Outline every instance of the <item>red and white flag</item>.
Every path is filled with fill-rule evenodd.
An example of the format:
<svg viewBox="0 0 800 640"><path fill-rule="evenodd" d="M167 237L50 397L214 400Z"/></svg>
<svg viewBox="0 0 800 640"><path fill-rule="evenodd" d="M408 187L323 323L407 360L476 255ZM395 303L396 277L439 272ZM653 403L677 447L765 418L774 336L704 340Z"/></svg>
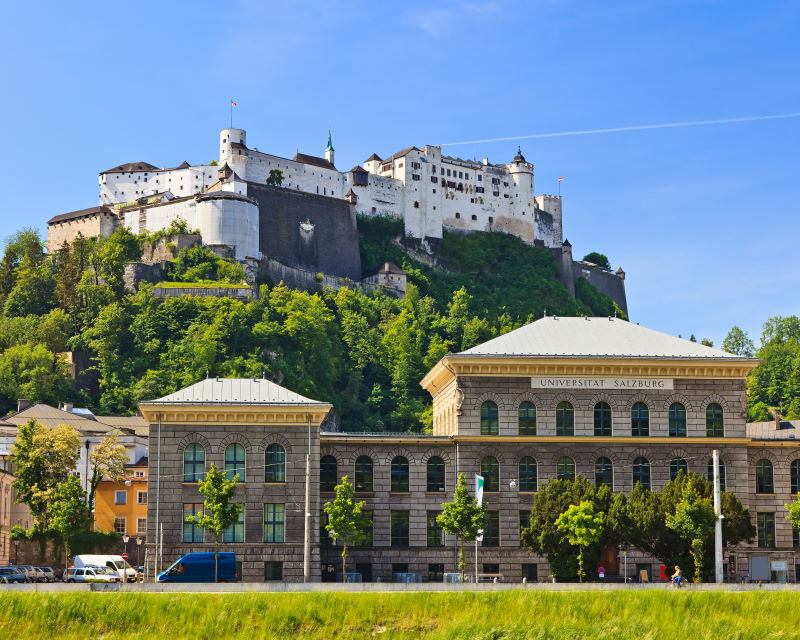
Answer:
<svg viewBox="0 0 800 640"><path fill-rule="evenodd" d="M238 106L236 101L231 100L231 106Z"/></svg>
<svg viewBox="0 0 800 640"><path fill-rule="evenodd" d="M564 180L564 178L562 177L558 177L558 182L563 182Z"/></svg>

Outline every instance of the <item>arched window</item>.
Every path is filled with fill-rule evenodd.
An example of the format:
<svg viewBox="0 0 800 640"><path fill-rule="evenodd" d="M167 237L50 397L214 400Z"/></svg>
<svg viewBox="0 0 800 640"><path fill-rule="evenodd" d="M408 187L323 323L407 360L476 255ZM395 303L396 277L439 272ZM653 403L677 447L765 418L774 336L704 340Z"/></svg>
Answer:
<svg viewBox="0 0 800 640"><path fill-rule="evenodd" d="M792 494L796 494L800 492L800 460L794 460L790 466L790 490Z"/></svg>
<svg viewBox="0 0 800 640"><path fill-rule="evenodd" d="M638 457L633 464L633 484L640 483L644 489L649 490L651 489L650 480L650 463L648 459L643 457Z"/></svg>
<svg viewBox="0 0 800 640"><path fill-rule="evenodd" d="M688 474L688 465L685 459L678 458L670 461L670 480L675 480L678 475L682 470L684 474Z"/></svg>
<svg viewBox="0 0 800 640"><path fill-rule="evenodd" d="M609 404L605 402L598 402L594 408L594 436L612 436L612 419L611 408Z"/></svg>
<svg viewBox="0 0 800 640"><path fill-rule="evenodd" d="M519 463L519 491L528 492L534 492L538 491L538 469L536 460L529 456L524 456Z"/></svg>
<svg viewBox="0 0 800 640"><path fill-rule="evenodd" d="M676 402L670 405L668 413L669 421L669 437L686 437L687 433L686 426L686 410L683 404Z"/></svg>
<svg viewBox="0 0 800 640"><path fill-rule="evenodd" d="M598 457L595 463L595 481L596 487L607 486L613 490L613 463L608 457Z"/></svg>
<svg viewBox="0 0 800 640"><path fill-rule="evenodd" d="M756 494L774 494L773 469L773 465L768 459L759 459L756 464Z"/></svg>
<svg viewBox="0 0 800 640"><path fill-rule="evenodd" d="M355 461L355 492L373 492L373 461L369 456L363 455Z"/></svg>
<svg viewBox="0 0 800 640"><path fill-rule="evenodd" d="M557 462L556 473L558 479L571 481L575 481L575 464L573 459L567 456L564 456L559 458Z"/></svg>
<svg viewBox="0 0 800 640"><path fill-rule="evenodd" d="M706 431L708 437L723 437L724 435L723 409L718 403L710 403L706 409Z"/></svg>
<svg viewBox="0 0 800 640"><path fill-rule="evenodd" d="M228 479L231 480L238 474L240 483L245 480L245 450L242 444L234 443L226 447L224 456L225 462L225 469Z"/></svg>
<svg viewBox="0 0 800 640"><path fill-rule="evenodd" d="M445 491L445 464L442 458L437 456L431 456L427 462L427 486L426 490L429 492L440 492Z"/></svg>
<svg viewBox="0 0 800 640"><path fill-rule="evenodd" d="M205 478L205 451L202 445L195 443L191 443L184 450L183 466L184 472L183 482L196 482Z"/></svg>
<svg viewBox="0 0 800 640"><path fill-rule="evenodd" d="M536 417L536 407L532 402L526 401L519 404L518 416L519 435L532 436L536 435L537 430Z"/></svg>
<svg viewBox="0 0 800 640"><path fill-rule="evenodd" d="M481 474L484 479L484 492L499 492L499 464L496 458L492 456L486 456L481 462Z"/></svg>
<svg viewBox="0 0 800 640"><path fill-rule="evenodd" d="M632 436L649 436L649 409L645 403L638 402L633 405L631 412L631 422Z"/></svg>
<svg viewBox="0 0 800 640"><path fill-rule="evenodd" d="M285 472L285 450L283 446L274 442L268 446L265 451L265 482L270 483L282 483L286 481Z"/></svg>
<svg viewBox="0 0 800 640"><path fill-rule="evenodd" d="M720 489L722 491L726 491L726 478L725 463L721 458L719 461ZM707 466L707 478L709 482L713 485L713 458L709 458Z"/></svg>
<svg viewBox="0 0 800 640"><path fill-rule="evenodd" d="M338 464L336 458L331 455L325 455L320 460L320 491L326 492L330 492L334 491L338 481Z"/></svg>
<svg viewBox="0 0 800 640"><path fill-rule="evenodd" d="M563 401L557 405L556 412L556 436L574 436L574 409L571 403Z"/></svg>
<svg viewBox="0 0 800 640"><path fill-rule="evenodd" d="M409 492L409 463L406 457L400 456L395 456L391 462L391 492Z"/></svg>
<svg viewBox="0 0 800 640"><path fill-rule="evenodd" d="M498 422L498 408L496 403L492 401L485 401L481 406L480 429L480 435L498 435L499 431Z"/></svg>

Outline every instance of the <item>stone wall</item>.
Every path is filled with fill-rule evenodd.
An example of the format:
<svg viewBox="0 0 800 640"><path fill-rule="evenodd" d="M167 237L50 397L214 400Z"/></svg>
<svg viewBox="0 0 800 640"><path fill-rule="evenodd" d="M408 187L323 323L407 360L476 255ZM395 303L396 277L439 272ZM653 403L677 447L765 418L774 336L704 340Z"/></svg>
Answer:
<svg viewBox="0 0 800 640"><path fill-rule="evenodd" d="M282 188L248 182L248 196L259 203L259 218L260 250L266 256L288 265L360 281L361 271L358 234L355 213L351 205L343 200Z"/></svg>
<svg viewBox="0 0 800 640"><path fill-rule="evenodd" d="M579 261L572 262L572 270L573 278L576 282L580 277L586 280L602 293L612 299L624 313L628 313L625 289L624 274L616 273L596 266L592 266L587 263Z"/></svg>

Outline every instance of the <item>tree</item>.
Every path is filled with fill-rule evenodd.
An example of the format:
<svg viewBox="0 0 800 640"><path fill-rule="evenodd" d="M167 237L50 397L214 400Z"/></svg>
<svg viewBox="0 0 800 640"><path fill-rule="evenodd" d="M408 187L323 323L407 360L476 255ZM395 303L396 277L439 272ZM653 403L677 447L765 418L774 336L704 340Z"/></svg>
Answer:
<svg viewBox="0 0 800 640"><path fill-rule="evenodd" d="M724 339L722 343L722 350L739 356L752 357L755 352L754 344L746 332L737 326L733 326Z"/></svg>
<svg viewBox="0 0 800 640"><path fill-rule="evenodd" d="M212 464L204 480L199 480L199 492L204 498L203 510L192 516L187 516L184 520L211 532L215 541L215 584L218 580L219 554L221 541L225 530L237 522L239 516L243 510L243 502L231 502L235 494L239 476L238 472L230 481L226 473L218 469L215 464Z"/></svg>
<svg viewBox="0 0 800 640"><path fill-rule="evenodd" d="M29 343L8 347L0 359L0 409L7 412L15 407L18 398L27 398L36 404L41 402L56 404L68 395L73 383L63 358L52 353L42 344Z"/></svg>
<svg viewBox="0 0 800 640"><path fill-rule="evenodd" d="M577 505L572 505L555 520L555 525L558 529L566 534L569 543L579 547L578 560L579 567L578 571L579 581L583 582L585 575L583 561L583 557L586 547L599 541L603 534L604 514L596 511L591 501L586 500Z"/></svg>
<svg viewBox="0 0 800 640"><path fill-rule="evenodd" d="M129 461L126 449L114 434L107 434L102 439L90 456L93 468L87 500L90 509L92 508L97 487L104 478L120 484L125 478L125 466Z"/></svg>
<svg viewBox="0 0 800 640"><path fill-rule="evenodd" d="M364 501L359 502L355 501L353 487L348 481L348 476L343 476L335 488L335 499L331 502L327 502L323 507L328 519L326 529L334 542L341 540L343 547L341 555L343 582L347 582L346 562L348 554L348 546L359 543L365 540L366 532L371 524L369 518L363 513Z"/></svg>
<svg viewBox="0 0 800 640"><path fill-rule="evenodd" d="M800 493L798 493L794 501L784 505L787 511L786 519L790 520L793 529L800 529Z"/></svg>
<svg viewBox="0 0 800 640"><path fill-rule="evenodd" d="M595 252L590 252L583 257L583 261L592 263L596 265L605 269L611 269L610 262L607 256L601 253Z"/></svg>
<svg viewBox="0 0 800 640"><path fill-rule="evenodd" d="M713 508L709 500L701 497L691 485L684 493L683 499L678 503L674 514L668 514L666 518L666 524L682 538L690 542L690 547L694 568L694 583L702 582L703 556L705 541L714 529L715 521L715 516Z"/></svg>
<svg viewBox="0 0 800 640"><path fill-rule="evenodd" d="M59 535L64 544L65 558L65 567L70 557L70 538L75 534L87 530L90 523L90 508L86 498L86 494L82 488L78 477L73 475L65 481L59 484L53 492L49 507L50 515L49 529Z"/></svg>
<svg viewBox="0 0 800 640"><path fill-rule="evenodd" d="M283 172L279 169L271 169L268 176L266 180L266 184L272 186L281 186L284 179Z"/></svg>
<svg viewBox="0 0 800 640"><path fill-rule="evenodd" d="M702 345L713 348L714 344L712 340L708 338L702 338L700 342Z"/></svg>
<svg viewBox="0 0 800 640"><path fill-rule="evenodd" d="M34 529L44 531L48 530L51 517L51 506L58 487L67 481L79 458L80 439L76 430L72 426L62 425L50 429L31 419L20 427L11 452L16 466L16 479L12 485L17 494L17 501L28 506L34 519Z"/></svg>
<svg viewBox="0 0 800 640"><path fill-rule="evenodd" d="M547 557L553 575L559 580L565 581L578 579L580 570L576 548L568 539L565 533L555 523L572 505L579 505L585 501L591 502L597 512L604 514L604 520L601 530L601 538L583 546L583 560L598 560L604 546L627 543L632 527L627 510L626 497L622 494L615 494L606 486L597 487L585 477L579 475L574 480L553 479L541 486L534 500L531 510L529 527L521 532L521 544L534 553Z"/></svg>
<svg viewBox="0 0 800 640"><path fill-rule="evenodd" d="M458 568L461 574L461 581L464 581L466 565L465 552L465 543L474 541L485 527L487 504L478 505L475 497L468 493L464 474L460 472L452 502L442 504L442 513L437 517L437 521L445 533L456 536L459 543Z"/></svg>

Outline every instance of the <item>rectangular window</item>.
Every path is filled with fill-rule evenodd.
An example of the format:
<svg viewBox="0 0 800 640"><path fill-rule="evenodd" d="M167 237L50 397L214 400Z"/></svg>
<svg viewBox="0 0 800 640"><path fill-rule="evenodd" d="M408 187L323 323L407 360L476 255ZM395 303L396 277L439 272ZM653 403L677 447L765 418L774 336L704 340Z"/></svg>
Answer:
<svg viewBox="0 0 800 640"><path fill-rule="evenodd" d="M444 568L444 564L440 563L428 564L428 582L443 582Z"/></svg>
<svg viewBox="0 0 800 640"><path fill-rule="evenodd" d="M794 528L793 526L792 531L792 544L793 548L800 548L800 529Z"/></svg>
<svg viewBox="0 0 800 640"><path fill-rule="evenodd" d="M283 563L279 561L265 561L265 581L283 581Z"/></svg>
<svg viewBox="0 0 800 640"><path fill-rule="evenodd" d="M285 504L264 504L264 543L285 543Z"/></svg>
<svg viewBox="0 0 800 640"><path fill-rule="evenodd" d="M244 513L240 512L236 522L224 530L223 535L223 543L239 543L244 542Z"/></svg>
<svg viewBox="0 0 800 640"><path fill-rule="evenodd" d="M412 180L415 181L419 181L420 179L420 175L418 174L412 174Z"/></svg>
<svg viewBox="0 0 800 640"><path fill-rule="evenodd" d="M409 511L405 510L401 511L392 510L390 513L391 525L391 547L405 547L409 546Z"/></svg>
<svg viewBox="0 0 800 640"><path fill-rule="evenodd" d="M520 532L520 536L522 533L522 531L530 526L530 510L519 510Z"/></svg>
<svg viewBox="0 0 800 640"><path fill-rule="evenodd" d="M115 491L115 504L122 505L127 504L127 491L123 490Z"/></svg>
<svg viewBox="0 0 800 640"><path fill-rule="evenodd" d="M475 193L484 193L485 191L484 187L476 187L475 191L477 192Z"/></svg>
<svg viewBox="0 0 800 640"><path fill-rule="evenodd" d="M126 517L115 517L114 522L114 531L119 534L126 534Z"/></svg>
<svg viewBox="0 0 800 640"><path fill-rule="evenodd" d="M147 503L147 490L143 491L139 490L141 491L137 491L137 504L142 505L146 505Z"/></svg>
<svg viewBox="0 0 800 640"><path fill-rule="evenodd" d="M440 524L438 523L437 518L441 513L440 511L427 511L427 547L440 547L444 546L443 531Z"/></svg>
<svg viewBox="0 0 800 640"><path fill-rule="evenodd" d="M438 177L434 176L431 176L430 181L435 184L438 183Z"/></svg>
<svg viewBox="0 0 800 640"><path fill-rule="evenodd" d="M757 523L758 545L759 547L770 548L775 548L775 513L759 512L757 515Z"/></svg>
<svg viewBox="0 0 800 640"><path fill-rule="evenodd" d="M142 517L137 518L136 535L146 535L147 525L147 517Z"/></svg>
<svg viewBox="0 0 800 640"><path fill-rule="evenodd" d="M500 546L499 513L499 511L487 511L483 536L482 547L496 547Z"/></svg>
<svg viewBox="0 0 800 640"><path fill-rule="evenodd" d="M183 504L183 543L203 543L203 529L193 523L189 523L184 520L188 516L195 516L199 512L203 510L203 504Z"/></svg>
<svg viewBox="0 0 800 640"><path fill-rule="evenodd" d="M320 545L323 547L333 547L333 541L327 528L328 518L328 514L323 510L320 515Z"/></svg>

